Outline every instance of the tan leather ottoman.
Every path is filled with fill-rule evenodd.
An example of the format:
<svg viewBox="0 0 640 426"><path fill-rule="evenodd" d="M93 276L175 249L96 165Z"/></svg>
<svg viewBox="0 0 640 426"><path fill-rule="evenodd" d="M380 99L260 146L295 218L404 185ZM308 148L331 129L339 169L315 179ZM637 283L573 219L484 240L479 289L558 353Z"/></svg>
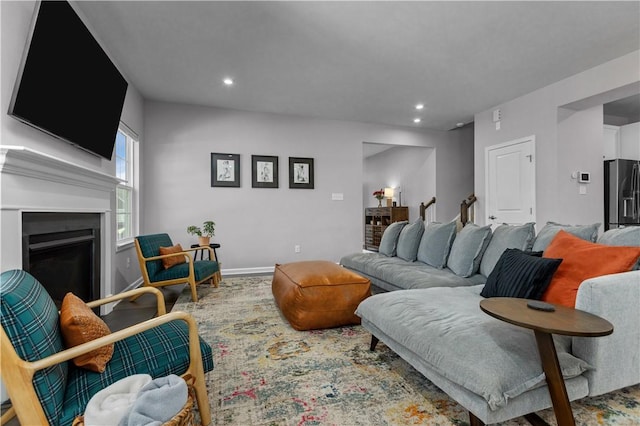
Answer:
<svg viewBox="0 0 640 426"><path fill-rule="evenodd" d="M286 264L276 264L272 285L272 291L276 302L282 313L294 329L299 330L321 329L353 324L360 324L360 318L354 313L359 303L371 295L370 280L332 262L326 261L303 261Z"/></svg>

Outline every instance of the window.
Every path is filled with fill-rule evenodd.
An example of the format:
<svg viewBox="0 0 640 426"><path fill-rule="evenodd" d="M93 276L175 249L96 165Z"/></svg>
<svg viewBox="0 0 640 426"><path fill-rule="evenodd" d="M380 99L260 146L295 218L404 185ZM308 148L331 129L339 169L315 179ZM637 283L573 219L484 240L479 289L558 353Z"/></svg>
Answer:
<svg viewBox="0 0 640 426"><path fill-rule="evenodd" d="M116 177L122 180L116 190L116 221L117 243L121 245L131 242L136 232L137 221L136 196L136 169L137 137L131 136L133 132L127 131L121 127L116 136L115 151Z"/></svg>

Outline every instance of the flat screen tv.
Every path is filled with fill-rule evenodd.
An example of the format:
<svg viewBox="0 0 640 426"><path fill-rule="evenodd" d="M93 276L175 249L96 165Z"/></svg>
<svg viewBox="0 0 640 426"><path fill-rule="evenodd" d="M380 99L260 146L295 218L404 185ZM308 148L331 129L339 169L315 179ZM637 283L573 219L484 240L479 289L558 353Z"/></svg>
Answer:
<svg viewBox="0 0 640 426"><path fill-rule="evenodd" d="M111 159L128 83L67 1L42 1L36 9L36 13L14 89L8 114L29 125L104 158Z"/></svg>

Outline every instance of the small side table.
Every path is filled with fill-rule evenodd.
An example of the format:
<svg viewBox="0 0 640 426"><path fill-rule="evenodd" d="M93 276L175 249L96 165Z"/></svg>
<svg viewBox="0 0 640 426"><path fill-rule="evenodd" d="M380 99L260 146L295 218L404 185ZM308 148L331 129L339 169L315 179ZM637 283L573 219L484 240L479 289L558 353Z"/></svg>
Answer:
<svg viewBox="0 0 640 426"><path fill-rule="evenodd" d="M574 419L553 341L552 334L586 337L595 337L608 335L613 332L613 325L609 322L602 318L587 312L553 304L555 311L551 312L537 310L527 307L528 299L510 298L489 298L480 301L480 308L489 315L505 322L533 330L554 409L555 416L559 426L575 425ZM535 413L525 416L531 423L544 422Z"/></svg>
<svg viewBox="0 0 640 426"><path fill-rule="evenodd" d="M212 243L208 246L213 249L214 254L214 258L218 263L219 268L221 264L218 257L216 250L216 249L221 247L222 246L218 243ZM194 260L197 260L198 253L200 253L200 259L204 261L204 255L205 249L200 249L202 250L196 250L194 256ZM200 247L200 245L198 244L192 244L190 247L191 249ZM221 273L220 268L217 273L218 277L219 280L223 280L222 279ZM214 259L210 259L208 260L212 260Z"/></svg>

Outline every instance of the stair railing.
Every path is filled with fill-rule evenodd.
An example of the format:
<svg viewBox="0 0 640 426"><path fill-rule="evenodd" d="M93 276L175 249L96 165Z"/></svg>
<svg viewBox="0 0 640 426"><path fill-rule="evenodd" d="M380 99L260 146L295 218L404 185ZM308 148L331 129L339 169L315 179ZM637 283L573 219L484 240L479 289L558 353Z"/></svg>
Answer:
<svg viewBox="0 0 640 426"><path fill-rule="evenodd" d="M475 223L475 202L478 200L472 192L466 199L462 201L460 208L460 223L463 228L468 222Z"/></svg>
<svg viewBox="0 0 640 426"><path fill-rule="evenodd" d="M420 209L420 215L425 224L435 221L435 208L429 208L434 205L435 205L436 201L436 197L435 196L426 203L422 202L419 207Z"/></svg>

